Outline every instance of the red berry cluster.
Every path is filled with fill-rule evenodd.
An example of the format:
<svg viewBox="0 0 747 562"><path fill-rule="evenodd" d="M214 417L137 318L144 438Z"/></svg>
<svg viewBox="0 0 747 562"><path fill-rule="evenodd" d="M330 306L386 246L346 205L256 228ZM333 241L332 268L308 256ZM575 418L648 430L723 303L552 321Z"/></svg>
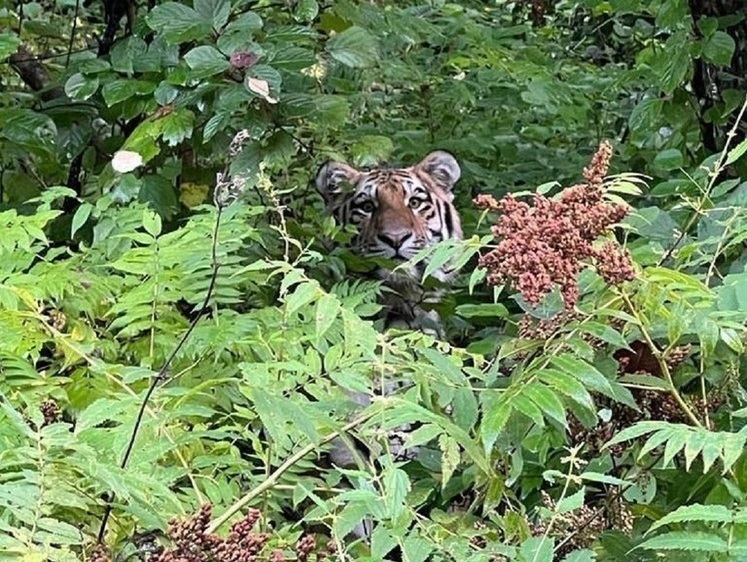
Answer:
<svg viewBox="0 0 747 562"><path fill-rule="evenodd" d="M584 169L585 183L564 189L556 199L535 194L532 206L510 194L497 201L490 195L479 195L474 201L480 207L499 212L501 216L492 231L498 242L495 248L480 258L479 265L488 269L488 284L497 285L507 282L520 291L527 302L536 305L557 286L561 291L567 308L573 308L579 297L577 275L586 264L593 263L602 277L611 285L634 279L634 270L629 254L614 241L607 241L599 247L593 246L596 240L627 215L629 208L623 205L611 203L604 200L603 180L608 170L612 151L611 143L605 141L600 146L589 167Z"/></svg>

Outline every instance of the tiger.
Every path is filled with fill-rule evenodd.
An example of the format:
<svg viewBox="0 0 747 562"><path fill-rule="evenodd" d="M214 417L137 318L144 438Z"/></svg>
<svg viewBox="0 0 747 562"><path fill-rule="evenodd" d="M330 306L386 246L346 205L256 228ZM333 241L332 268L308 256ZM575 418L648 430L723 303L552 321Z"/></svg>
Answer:
<svg viewBox="0 0 747 562"><path fill-rule="evenodd" d="M328 211L340 226L352 225L357 232L352 242L352 250L364 258L386 258L397 264L407 262L421 250L446 239L463 239L460 216L454 205L454 188L461 175L461 169L455 157L449 152L438 150L428 154L418 163L410 167L392 168L382 167L360 170L342 162L328 161L322 165L316 176L316 188L325 200ZM428 262L424 260L402 271L378 267L374 274L391 290L385 292L382 301L385 311L385 326L418 329L440 333L438 316L432 311L426 311L421 305L439 300L440 294L426 291L420 282ZM431 276L447 285L457 273L447 264L438 268Z"/></svg>
<svg viewBox="0 0 747 562"><path fill-rule="evenodd" d="M427 154L419 163L409 167L395 168L380 167L361 170L342 162L328 161L321 166L316 177L316 187L326 203L328 211L340 226L352 225L356 232L351 245L354 252L365 258L385 258L397 264L404 264L421 250L447 239L462 239L461 218L454 205L454 188L461 175L461 169L455 157L447 151L439 150ZM426 291L421 282L428 261L422 261L401 271L378 267L374 274L391 290L383 293L382 301L385 311L385 327L419 329L440 336L440 323L437 313L421 308L424 303L438 301L439 294ZM339 466L355 465L355 454L340 440L335 440L330 451L331 462ZM395 456L409 458L413 451L403 450L400 431L389 434L390 447ZM447 264L438 268L432 275L445 285L454 279L456 271ZM371 396L357 392L348 392L349 399L364 407L371 403ZM399 385L386 384L383 394L391 394Z"/></svg>

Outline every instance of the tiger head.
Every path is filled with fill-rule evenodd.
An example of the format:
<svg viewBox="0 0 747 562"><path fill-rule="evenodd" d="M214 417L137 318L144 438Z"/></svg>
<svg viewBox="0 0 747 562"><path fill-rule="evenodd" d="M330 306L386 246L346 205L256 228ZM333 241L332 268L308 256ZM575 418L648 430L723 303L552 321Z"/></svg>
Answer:
<svg viewBox="0 0 747 562"><path fill-rule="evenodd" d="M453 189L461 174L459 165L452 155L443 151L430 152L419 164L404 168L379 168L359 170L340 162L327 162L319 170L316 180L317 189L325 199L328 209L340 225L354 225L358 231L353 243L353 251L365 257L379 257L401 262L409 260L420 250L445 239L462 239L462 233L459 215L452 203L454 196ZM446 283L454 274L446 265L434 273L434 277ZM426 265L421 262L408 273L411 280L419 279ZM379 275L390 282L395 281L390 273L379 270Z"/></svg>

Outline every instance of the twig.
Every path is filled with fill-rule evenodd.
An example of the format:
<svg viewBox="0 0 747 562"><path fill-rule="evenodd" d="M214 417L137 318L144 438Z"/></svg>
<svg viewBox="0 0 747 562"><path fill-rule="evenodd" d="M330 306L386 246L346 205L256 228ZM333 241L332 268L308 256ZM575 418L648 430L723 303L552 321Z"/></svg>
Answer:
<svg viewBox="0 0 747 562"><path fill-rule="evenodd" d="M368 413L349 423L339 430L326 435L321 441L310 443L298 451L286 460L261 483L228 508L222 515L214 520L207 529L208 534L213 533L231 518L235 514L248 504L255 498L267 490L274 487L278 479L294 465L310 453L316 450L319 446L327 443L333 440L342 434L351 430L367 421L378 412L374 411Z"/></svg>
<svg viewBox="0 0 747 562"><path fill-rule="evenodd" d="M670 393L678 404L683 412L696 427L702 428L704 426L691 409L686 403L678 391L675 385L668 365L666 361L665 354L657 347L645 326L643 320L626 293L621 291L620 294L630 312L635 318L640 329L641 333L657 362L661 371L665 378L668 384Z"/></svg>
<svg viewBox="0 0 747 562"><path fill-rule="evenodd" d="M77 29L77 22L79 11L80 4L80 0L76 0L73 16L73 20L71 32L66 59L65 66L67 68L69 64L74 42L75 37Z"/></svg>
<svg viewBox="0 0 747 562"><path fill-rule="evenodd" d="M217 249L218 235L223 206L217 204L216 218L213 229L211 251L212 272L204 300L198 314L194 316L187 329L152 381L142 401L124 454L120 463L120 469L126 468L134 447L148 403L159 383L165 379L167 370L195 328L208 306L214 290L220 265L217 260ZM97 538L99 543L103 542L107 524L110 517L115 496L113 492L108 496Z"/></svg>
<svg viewBox="0 0 747 562"><path fill-rule="evenodd" d="M727 155L731 142L736 135L740 123L747 108L747 96L745 99L732 128L727 134L724 147L714 168L713 172L710 172L711 178L697 205L696 212L694 213L681 231L677 238L657 264L659 266L663 265L672 255L683 239L698 220L700 209L709 197L717 179L723 169L723 163Z"/></svg>

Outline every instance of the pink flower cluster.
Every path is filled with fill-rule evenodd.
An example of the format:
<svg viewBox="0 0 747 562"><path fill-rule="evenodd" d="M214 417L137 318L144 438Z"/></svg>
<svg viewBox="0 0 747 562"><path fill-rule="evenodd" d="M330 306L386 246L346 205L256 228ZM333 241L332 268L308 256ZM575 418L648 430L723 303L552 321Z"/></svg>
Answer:
<svg viewBox="0 0 747 562"><path fill-rule="evenodd" d="M634 279L634 271L630 255L614 241L606 241L600 246L593 246L596 240L627 215L630 208L603 200L603 180L607 172L612 152L611 144L605 141L600 146L589 167L584 169L585 183L564 189L556 199L535 194L532 205L519 200L510 194L497 201L490 195L479 195L474 201L480 207L499 212L501 216L492 231L498 243L495 248L480 258L479 265L488 269L487 282L493 285L508 283L519 291L527 302L536 305L557 286L561 291L567 308L573 308L579 298L578 273L588 264L594 264L599 274L611 285Z"/></svg>

